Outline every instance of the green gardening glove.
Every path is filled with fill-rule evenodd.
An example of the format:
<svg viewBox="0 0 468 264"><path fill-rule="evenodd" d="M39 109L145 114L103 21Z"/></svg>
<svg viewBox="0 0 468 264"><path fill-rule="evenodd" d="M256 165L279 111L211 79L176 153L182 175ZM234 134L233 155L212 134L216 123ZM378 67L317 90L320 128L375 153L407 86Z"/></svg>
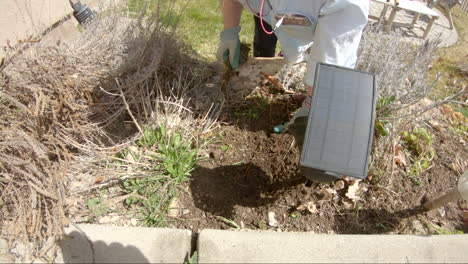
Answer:
<svg viewBox="0 0 468 264"><path fill-rule="evenodd" d="M240 26L236 26L225 30L220 34L220 43L218 48L217 57L218 61L225 63L229 63L233 70L239 67L240 50L241 44L239 39L239 35L241 28Z"/></svg>

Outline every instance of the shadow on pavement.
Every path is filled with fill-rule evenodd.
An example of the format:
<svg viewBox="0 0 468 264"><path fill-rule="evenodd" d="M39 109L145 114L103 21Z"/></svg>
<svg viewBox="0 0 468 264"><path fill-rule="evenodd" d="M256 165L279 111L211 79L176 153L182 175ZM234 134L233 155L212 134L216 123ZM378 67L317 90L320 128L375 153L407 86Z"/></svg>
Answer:
<svg viewBox="0 0 468 264"><path fill-rule="evenodd" d="M103 241L96 241L92 242L83 234L74 230L59 243L63 255L63 259L57 258L58 262L69 263L151 263L136 247L130 245L126 246L119 243L112 243L108 245Z"/></svg>

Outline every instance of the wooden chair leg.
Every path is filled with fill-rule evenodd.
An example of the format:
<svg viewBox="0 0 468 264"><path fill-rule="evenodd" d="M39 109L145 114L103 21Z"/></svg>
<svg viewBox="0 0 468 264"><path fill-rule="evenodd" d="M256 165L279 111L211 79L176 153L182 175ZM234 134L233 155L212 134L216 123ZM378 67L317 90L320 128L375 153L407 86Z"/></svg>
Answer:
<svg viewBox="0 0 468 264"><path fill-rule="evenodd" d="M451 12L451 8L445 3L443 4L441 3L440 5L444 11L444 12L446 15L449 21L450 30L452 30L454 26L453 24L453 20Z"/></svg>
<svg viewBox="0 0 468 264"><path fill-rule="evenodd" d="M423 37L423 39L427 39L426 38L429 34L431 28L433 24L437 18L438 17L431 17L431 18L425 30Z"/></svg>
<svg viewBox="0 0 468 264"><path fill-rule="evenodd" d="M447 13L448 14L448 18L450 26L451 31L454 27L452 15L449 9Z"/></svg>
<svg viewBox="0 0 468 264"><path fill-rule="evenodd" d="M391 13L388 20L386 24L385 23L384 31L388 33L391 31L394 20L397 12L397 8L394 6L393 5Z"/></svg>
<svg viewBox="0 0 468 264"><path fill-rule="evenodd" d="M412 24L411 22L411 27L412 29L417 22L420 17L421 14L419 13L415 13L413 17Z"/></svg>

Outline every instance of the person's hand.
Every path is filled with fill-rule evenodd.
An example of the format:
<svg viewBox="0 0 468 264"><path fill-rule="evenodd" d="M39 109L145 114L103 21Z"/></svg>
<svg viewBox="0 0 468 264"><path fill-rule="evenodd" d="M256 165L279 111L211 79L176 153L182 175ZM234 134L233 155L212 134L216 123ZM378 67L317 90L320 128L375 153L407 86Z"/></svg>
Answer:
<svg viewBox="0 0 468 264"><path fill-rule="evenodd" d="M230 65L233 69L237 69L239 66L240 50L240 46L239 33L241 29L240 26L230 28L226 29L220 34L220 44L217 53L217 57L218 61L225 63L230 63Z"/></svg>

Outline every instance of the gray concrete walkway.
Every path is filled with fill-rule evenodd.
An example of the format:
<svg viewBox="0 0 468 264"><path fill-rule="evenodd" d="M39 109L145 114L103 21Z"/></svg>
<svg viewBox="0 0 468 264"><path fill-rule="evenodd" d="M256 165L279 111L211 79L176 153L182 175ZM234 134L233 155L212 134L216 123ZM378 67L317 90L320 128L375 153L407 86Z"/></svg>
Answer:
<svg viewBox="0 0 468 264"><path fill-rule="evenodd" d="M433 25L427 38L430 39L434 39L440 37L442 41L441 44L442 47L446 47L454 45L458 40L458 34L455 28L451 30L448 18L441 12L437 9L433 8L440 16ZM403 35L404 39L417 43L421 43L424 41L421 37L423 36L423 32L420 28L415 28L411 29L402 27L394 26L392 31L399 31ZM398 11L394 22L411 23L413 18L413 14L409 12L403 11ZM370 9L369 14L375 16L379 16L384 6L383 4L377 3L371 0L370 5ZM426 27L429 21L429 18L425 16L421 16L417 23L425 27ZM370 20L370 23L375 23L377 20ZM390 8L387 13L387 19L390 13Z"/></svg>
<svg viewBox="0 0 468 264"><path fill-rule="evenodd" d="M241 231L203 230L197 235L187 230L107 226L103 225L78 225L66 229L66 237L60 244L60 252L55 262L64 263L184 263L196 249L199 257L199 263L357 263L468 263L468 235L445 235L425 236L403 235L334 235L303 233L285 233L265 231Z"/></svg>
<svg viewBox="0 0 468 264"><path fill-rule="evenodd" d="M192 240L192 232L187 230L126 227L120 227L101 225L77 225L66 229L66 238L59 244L60 248L59 253L56 259L55 263L183 263L188 257L190 253Z"/></svg>
<svg viewBox="0 0 468 264"><path fill-rule="evenodd" d="M253 232L239 232L215 230L202 230L199 236L198 245L200 263L468 263L468 235L450 235L425 236L403 235L335 235L299 233Z"/></svg>

